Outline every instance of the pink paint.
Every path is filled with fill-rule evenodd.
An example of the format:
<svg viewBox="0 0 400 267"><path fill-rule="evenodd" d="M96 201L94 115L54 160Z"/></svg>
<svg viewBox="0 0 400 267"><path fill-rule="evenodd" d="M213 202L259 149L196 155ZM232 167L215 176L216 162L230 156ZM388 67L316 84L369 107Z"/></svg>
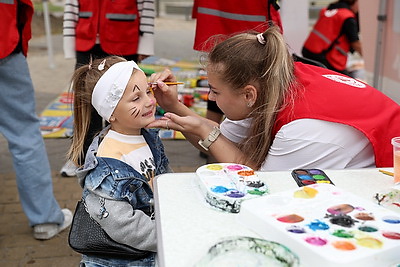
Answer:
<svg viewBox="0 0 400 267"><path fill-rule="evenodd" d="M348 204L341 204L339 205L333 206L327 209L327 211L331 214L346 214L351 212L355 209L354 208L352 205Z"/></svg>
<svg viewBox="0 0 400 267"><path fill-rule="evenodd" d="M327 244L327 240L319 237L308 237L304 240L308 243L312 245L319 246L323 246Z"/></svg>
<svg viewBox="0 0 400 267"><path fill-rule="evenodd" d="M228 169L232 171L237 171L242 169L244 168L240 165L228 165L227 168Z"/></svg>

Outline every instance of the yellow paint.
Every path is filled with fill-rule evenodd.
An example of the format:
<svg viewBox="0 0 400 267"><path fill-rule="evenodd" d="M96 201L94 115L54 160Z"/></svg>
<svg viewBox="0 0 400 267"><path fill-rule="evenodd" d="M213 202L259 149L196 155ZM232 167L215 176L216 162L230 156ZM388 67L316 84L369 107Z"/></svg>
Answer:
<svg viewBox="0 0 400 267"><path fill-rule="evenodd" d="M215 171L218 171L223 169L223 166L218 164L210 164L212 165L208 165L207 168L208 169Z"/></svg>
<svg viewBox="0 0 400 267"><path fill-rule="evenodd" d="M297 198L302 198L309 199L313 198L317 195L318 191L318 190L315 189L310 187L303 187L299 190L294 192L294 197Z"/></svg>
<svg viewBox="0 0 400 267"><path fill-rule="evenodd" d="M365 238L361 238L357 240L357 244L361 246L374 249L378 249L382 248L383 244L380 240L371 237L367 237Z"/></svg>

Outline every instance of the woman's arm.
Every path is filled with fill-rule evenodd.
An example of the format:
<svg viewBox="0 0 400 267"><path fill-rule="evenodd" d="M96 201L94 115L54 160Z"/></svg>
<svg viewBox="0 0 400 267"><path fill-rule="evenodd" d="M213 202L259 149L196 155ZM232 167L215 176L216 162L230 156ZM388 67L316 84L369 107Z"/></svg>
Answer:
<svg viewBox="0 0 400 267"><path fill-rule="evenodd" d="M234 142L232 142L221 134L218 137L210 146L207 152L198 144L199 140L205 140L213 130L214 127L219 125L217 123L195 114L195 116L179 116L173 113L166 113L162 119L153 122L146 127L168 128L182 132L188 141L194 146L200 150L212 154L215 159L219 162L224 162L244 164L244 155ZM252 168L256 168L254 164L245 163L246 165Z"/></svg>
<svg viewBox="0 0 400 267"><path fill-rule="evenodd" d="M165 111L173 113L182 117L191 117L194 124L190 130L190 131L179 129L192 144L196 146L200 136L202 136L198 130L202 130L207 131L207 129L199 129L195 130L192 128L197 128L204 123L208 124L206 120L204 122L202 117L193 111L191 110L178 100L177 86L168 86L163 82L176 82L176 78L169 69L165 69L163 72L155 73L151 75L150 82L157 82L157 84L152 87L157 101L157 104L161 106ZM165 117L160 120L152 123L147 126L149 128L153 127L160 128L170 128L176 130L177 124L168 117ZM208 135L208 133L203 132L203 135ZM211 126L209 131L211 131L213 126ZM191 125L187 125L188 129Z"/></svg>
<svg viewBox="0 0 400 267"><path fill-rule="evenodd" d="M207 152L198 144L199 140L205 140L209 135L215 126L219 124L215 122L202 117L187 107L182 103L178 101L176 86L168 86L163 82L176 82L176 78L169 69L167 69L162 72L152 74L149 82L157 82L157 86L153 87L155 96L159 105L168 112L159 120L150 123L147 127L150 128L154 127L159 128L168 128L180 131L191 144L200 150ZM212 144L209 148L208 153L211 153L218 162L244 163L244 155L236 145L221 134ZM248 167L255 168L255 165L247 163Z"/></svg>

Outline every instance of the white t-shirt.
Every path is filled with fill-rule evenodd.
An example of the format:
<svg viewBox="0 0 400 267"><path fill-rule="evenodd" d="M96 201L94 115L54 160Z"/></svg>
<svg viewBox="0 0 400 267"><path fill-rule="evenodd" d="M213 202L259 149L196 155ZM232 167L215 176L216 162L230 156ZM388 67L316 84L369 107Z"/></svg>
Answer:
<svg viewBox="0 0 400 267"><path fill-rule="evenodd" d="M142 135L127 135L121 134L110 129L100 144L98 149L97 156L102 157L114 158L122 161L133 167L137 171L147 178L148 181L152 181L154 177L155 169L155 165L153 156L151 151L147 143Z"/></svg>
<svg viewBox="0 0 400 267"><path fill-rule="evenodd" d="M290 170L300 168L338 169L351 168L358 168L375 167L375 160L373 148L367 137L363 133L348 125L320 120L312 119L300 119L291 122L283 126L277 133L268 153L266 160L261 166L260 171L267 171ZM226 118L220 125L222 135L235 143L239 143L246 135L252 119L247 119L239 121L232 121Z"/></svg>

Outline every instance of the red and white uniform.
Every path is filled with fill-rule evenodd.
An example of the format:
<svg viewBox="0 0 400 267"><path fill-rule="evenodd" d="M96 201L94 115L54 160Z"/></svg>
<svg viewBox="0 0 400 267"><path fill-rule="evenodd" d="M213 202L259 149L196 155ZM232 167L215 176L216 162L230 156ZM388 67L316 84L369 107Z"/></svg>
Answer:
<svg viewBox="0 0 400 267"><path fill-rule="evenodd" d="M295 63L295 74L298 83L292 104L284 108L277 116L273 132L274 139L266 159L260 170L287 170L297 168L329 168L333 169L375 167L393 167L393 154L391 142L391 137L400 136L400 106L388 97L376 89L350 77L325 69L300 63ZM224 121L221 125L221 133L236 144L246 137L246 131L251 124L251 119L240 121Z"/></svg>
<svg viewBox="0 0 400 267"><path fill-rule="evenodd" d="M22 0L16 1L0 1L0 18L3 22L0 23L0 30L1 34L0 43L0 59L4 58L11 54L15 49L19 43L21 37L21 45L22 53L27 57L28 46L28 42L31 38L31 24L33 12L33 6L31 1L27 0ZM17 25L17 9L19 13L18 15L20 19L19 22L22 28L20 35ZM18 7L18 2L20 2L20 7Z"/></svg>
<svg viewBox="0 0 400 267"><path fill-rule="evenodd" d="M123 56L136 54L149 55L154 55L154 19L155 15L154 6L154 0L121 0L117 1L107 0L66 0L64 11L64 22L63 26L64 44L64 51L66 59L75 57L75 51L79 51L83 52L88 51L96 44L100 44L102 50L109 54L119 55Z"/></svg>
<svg viewBox="0 0 400 267"><path fill-rule="evenodd" d="M319 18L304 44L304 47L311 52L316 54L325 53L327 61L337 70L342 71L346 69L347 58L348 53L350 50L350 43L345 34L341 34L342 27L345 20L356 17L352 11L346 8L341 8L329 10L325 8L320 11Z"/></svg>
<svg viewBox="0 0 400 267"><path fill-rule="evenodd" d="M282 24L278 10L279 8L275 1L267 0L248 1L232 0L221 1L217 0L213 1L205 0L195 0L194 4L192 17L197 19L196 26L196 32L194 44L194 49L200 51L209 51L212 46L212 43L207 44L206 41L212 36L220 34L227 35L252 30L256 30L263 33L268 27L268 21L272 21L282 29Z"/></svg>
<svg viewBox="0 0 400 267"><path fill-rule="evenodd" d="M295 74L298 81L305 89L299 88L294 106L285 108L277 117L275 133L284 125L291 121L298 119L305 118L324 120L349 125L363 133L370 141L374 149L376 166L381 167L393 166L393 155L391 142L391 138L400 135L400 106L391 99L376 89L368 85L354 79L344 76L332 71L300 63L296 63Z"/></svg>

